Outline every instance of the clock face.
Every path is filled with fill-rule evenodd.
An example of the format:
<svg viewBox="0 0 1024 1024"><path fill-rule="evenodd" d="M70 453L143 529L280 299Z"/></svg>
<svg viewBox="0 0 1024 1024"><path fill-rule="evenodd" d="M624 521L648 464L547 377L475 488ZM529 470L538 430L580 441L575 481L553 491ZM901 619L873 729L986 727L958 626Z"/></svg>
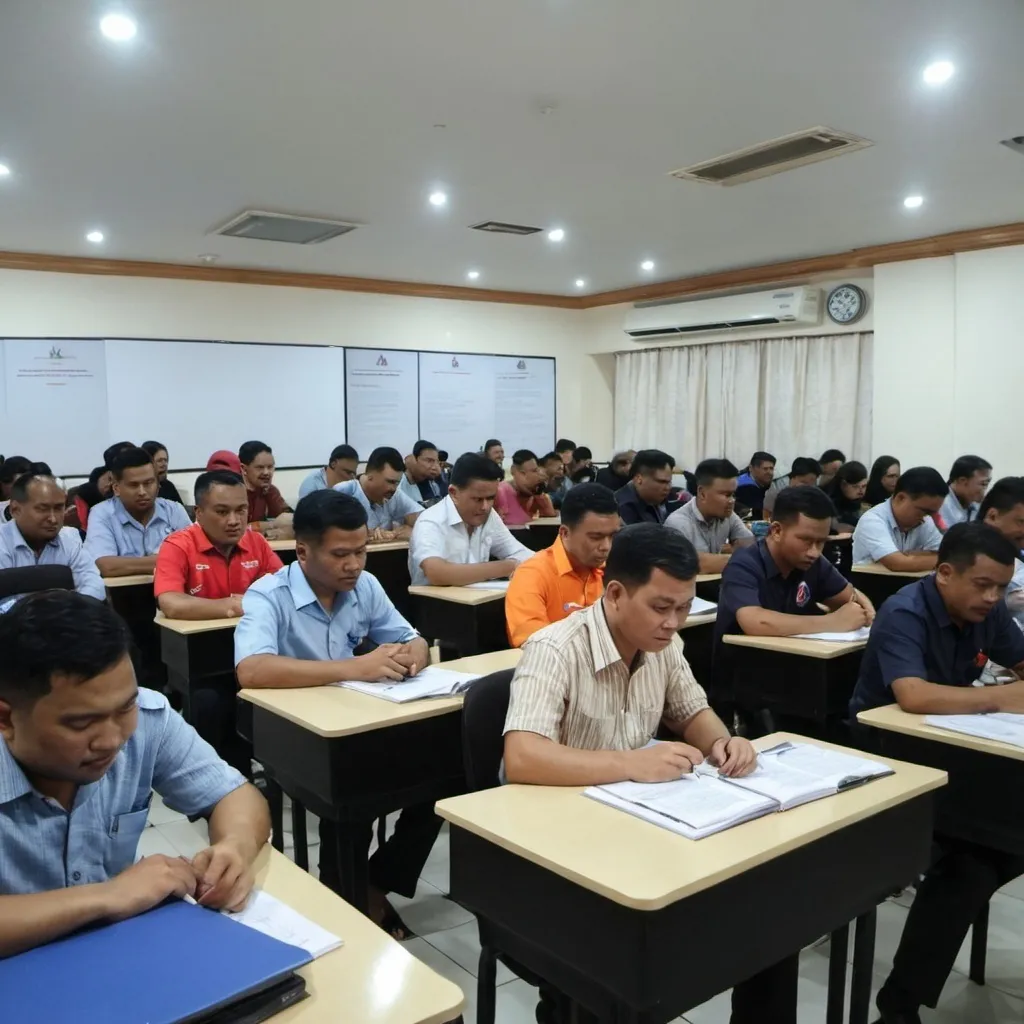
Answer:
<svg viewBox="0 0 1024 1024"><path fill-rule="evenodd" d="M865 295L859 287L848 284L844 284L837 287L830 292L827 301L827 311L830 318L837 324L849 324L859 319L865 311L866 304Z"/></svg>

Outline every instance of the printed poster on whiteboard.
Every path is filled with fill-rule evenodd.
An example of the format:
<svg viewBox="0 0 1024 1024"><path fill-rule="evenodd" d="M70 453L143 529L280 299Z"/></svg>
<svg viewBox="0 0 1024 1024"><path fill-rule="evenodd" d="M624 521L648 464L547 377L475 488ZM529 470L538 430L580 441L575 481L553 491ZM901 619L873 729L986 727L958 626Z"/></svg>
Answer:
<svg viewBox="0 0 1024 1024"><path fill-rule="evenodd" d="M555 360L551 358L503 356L491 356L495 380L495 418L493 436L502 441L507 457L519 449L530 449L540 458L553 449L555 441Z"/></svg>
<svg viewBox="0 0 1024 1024"><path fill-rule="evenodd" d="M385 446L397 448L403 456L411 454L414 443L419 438L418 405L418 353L414 351L352 348L345 347L345 378L347 425L346 441L358 451L361 460L365 460L374 448Z"/></svg>
<svg viewBox="0 0 1024 1024"><path fill-rule="evenodd" d="M448 452L450 461L454 462L462 453L479 451L487 440L495 435L495 378L493 357L460 353L440 353L420 352L419 358L420 431L422 436Z"/></svg>

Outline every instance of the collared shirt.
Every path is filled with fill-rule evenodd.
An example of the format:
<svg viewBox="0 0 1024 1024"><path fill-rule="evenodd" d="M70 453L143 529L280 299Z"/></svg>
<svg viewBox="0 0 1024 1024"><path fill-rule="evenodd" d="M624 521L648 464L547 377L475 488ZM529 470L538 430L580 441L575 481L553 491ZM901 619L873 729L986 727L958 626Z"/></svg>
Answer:
<svg viewBox="0 0 1024 1024"><path fill-rule="evenodd" d="M563 476L559 482L558 486L553 489L548 489L545 493L551 501L554 509L557 510L561 508L561 505L565 497L572 488L573 484L568 478Z"/></svg>
<svg viewBox="0 0 1024 1024"><path fill-rule="evenodd" d="M265 576L252 584L243 597L243 615L234 632L235 665L253 655L276 655L307 660L338 660L352 657L355 649L367 638L377 643L406 643L419 635L396 609L375 577L367 572L362 572L353 591L336 594L331 612L327 612L314 594L298 562L294 562L273 574Z"/></svg>
<svg viewBox="0 0 1024 1024"><path fill-rule="evenodd" d="M634 484L630 482L618 491L616 495L620 516L624 524L629 525L646 522L660 524L664 523L667 516L667 511L664 503L658 506L652 506L642 500L636 491Z"/></svg>
<svg viewBox="0 0 1024 1024"><path fill-rule="evenodd" d="M423 510L422 506L398 489L393 496L380 503L371 503L358 479L335 484L333 489L339 492L355 498L362 504L367 514L367 527L371 532L376 529L393 530L405 525L405 518L409 515L419 515Z"/></svg>
<svg viewBox="0 0 1024 1024"><path fill-rule="evenodd" d="M755 481L749 472L740 475L737 482L736 502L751 509L758 515L763 514L764 498L771 485L763 487Z"/></svg>
<svg viewBox="0 0 1024 1024"><path fill-rule="evenodd" d="M283 563L262 535L252 530L245 531L228 558L211 542L200 525L194 524L187 529L171 534L159 549L154 576L154 593L157 598L164 593L180 593L211 600L217 600L244 593L254 581L281 568Z"/></svg>
<svg viewBox="0 0 1024 1024"><path fill-rule="evenodd" d="M602 485L615 492L625 486L629 481L628 474L619 474L614 472L609 465L598 470L595 480L595 482Z"/></svg>
<svg viewBox="0 0 1024 1024"><path fill-rule="evenodd" d="M492 557L523 562L535 553L516 540L493 509L482 526L476 528L470 533L451 497L447 496L443 501L422 512L416 522L410 539L409 568L412 585L430 585L421 565L428 558L440 558L456 564L478 564L486 562Z"/></svg>
<svg viewBox="0 0 1024 1024"><path fill-rule="evenodd" d="M400 492L421 506L428 502L433 502L442 498L446 489L440 479L428 479L418 483L410 479L407 472L403 472L399 486Z"/></svg>
<svg viewBox="0 0 1024 1024"><path fill-rule="evenodd" d="M979 678L989 659L1000 665L1013 667L1024 662L1024 635L1013 620L1004 602L1000 600L981 623L967 623L963 628L952 623L933 576L928 576L902 588L882 605L873 624L850 705L851 722L860 711L894 702L891 685L900 678L918 678L931 683L955 686L969 686Z"/></svg>
<svg viewBox="0 0 1024 1024"><path fill-rule="evenodd" d="M938 551L943 536L930 517L926 517L922 523L908 531L903 531L893 515L890 498L884 502L866 511L856 525L853 537L852 561L855 565L878 562L883 558L898 552L915 552Z"/></svg>
<svg viewBox="0 0 1024 1024"><path fill-rule="evenodd" d="M505 601L505 610L508 636L512 647L520 647L530 636L551 623L560 621L574 612L593 605L603 594L603 569L593 569L580 574L573 567L559 536L550 547L539 552L520 565L510 582Z"/></svg>
<svg viewBox="0 0 1024 1024"><path fill-rule="evenodd" d="M942 505L939 514L947 529L959 523L973 521L977 516L981 503L969 503L965 509L951 487Z"/></svg>
<svg viewBox="0 0 1024 1024"><path fill-rule="evenodd" d="M678 531L690 541L698 553L711 554L720 554L725 544L744 540L753 541L753 535L734 511L725 519L706 519L697 507L697 500L693 499L669 515L665 521L665 525Z"/></svg>
<svg viewBox="0 0 1024 1024"><path fill-rule="evenodd" d="M322 467L319 469L315 470L305 477L301 483L298 492L298 498L301 499L309 494L319 490L326 489L329 487L326 476L326 468Z"/></svg>
<svg viewBox="0 0 1024 1024"><path fill-rule="evenodd" d="M728 659L731 653L721 638L727 634L743 633L737 621L737 612L744 607L758 607L775 612L794 615L818 615L817 603L833 598L849 586L848 582L829 561L819 556L807 571L794 569L785 577L772 557L765 539L761 539L756 544L742 549L734 554L722 574L715 631L715 660ZM807 632L813 632L813 624L809 623Z"/></svg>
<svg viewBox="0 0 1024 1024"><path fill-rule="evenodd" d="M70 814L57 802L36 792L0 737L0 895L28 894L108 881L132 865L148 815L152 789L156 790L173 810L189 816L205 815L224 797L246 783L242 775L222 761L215 752L169 705L166 698L154 690L138 689L138 726L102 778L78 788Z"/></svg>
<svg viewBox="0 0 1024 1024"><path fill-rule="evenodd" d="M553 517L556 511L550 499L546 494L524 496L520 493L512 482L503 482L499 484L494 507L506 525L524 525L538 517Z"/></svg>
<svg viewBox="0 0 1024 1024"><path fill-rule="evenodd" d="M1024 609L1022 605L1020 592L1024 589L1024 562L1018 557L1015 561L1014 573L1006 593L1007 605L1019 626L1024 630Z"/></svg>
<svg viewBox="0 0 1024 1024"><path fill-rule="evenodd" d="M505 731L533 732L571 748L595 750L630 750L644 746L654 735L662 719L683 723L708 706L705 694L695 680L683 653L683 645L678 635L660 652L638 654L633 673L619 655L607 623L602 601L534 634L524 645L522 657L513 678Z"/></svg>
<svg viewBox="0 0 1024 1024"><path fill-rule="evenodd" d="M290 509L277 487L271 484L266 492L256 489L247 489L248 506L248 522L253 523L276 518Z"/></svg>
<svg viewBox="0 0 1024 1024"><path fill-rule="evenodd" d="M118 498L113 497L94 506L89 515L87 535L84 548L86 556L93 560L106 556L139 557L155 555L166 537L177 530L186 529L192 524L182 504L157 497L149 520L144 526L130 514Z"/></svg>
<svg viewBox="0 0 1024 1024"><path fill-rule="evenodd" d="M101 600L105 600L105 588L94 562L85 554L78 531L70 527L63 527L56 537L46 543L38 555L23 537L16 522L12 520L0 526L0 569L16 568L38 565L64 565L71 569L76 591ZM0 610L4 610L18 599L13 596L0 603Z"/></svg>

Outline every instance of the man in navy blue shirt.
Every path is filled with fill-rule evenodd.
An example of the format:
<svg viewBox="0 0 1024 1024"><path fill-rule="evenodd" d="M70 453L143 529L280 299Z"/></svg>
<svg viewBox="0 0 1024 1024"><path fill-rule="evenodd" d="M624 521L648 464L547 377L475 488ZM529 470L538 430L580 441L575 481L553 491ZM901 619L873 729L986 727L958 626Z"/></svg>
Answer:
<svg viewBox="0 0 1024 1024"><path fill-rule="evenodd" d="M885 603L873 628L850 707L851 714L896 700L904 710L917 714L964 714L1000 711L1024 713L1024 681L999 686L973 687L989 658L1012 669L1018 680L1024 677L1024 635L1013 621L1002 597L1013 575L1016 551L1013 544L995 528L981 521L954 525L942 539L936 573L902 589ZM917 889L890 976L877 997L883 1024L919 1024L919 1005L935 1006L967 931L996 890L1024 872L1024 858L936 834L937 857Z"/></svg>
<svg viewBox="0 0 1024 1024"><path fill-rule="evenodd" d="M671 456L659 450L639 450L634 459L630 471L630 481L616 493L621 519L625 525L647 522L663 524L667 516L666 501L671 490L674 461Z"/></svg>

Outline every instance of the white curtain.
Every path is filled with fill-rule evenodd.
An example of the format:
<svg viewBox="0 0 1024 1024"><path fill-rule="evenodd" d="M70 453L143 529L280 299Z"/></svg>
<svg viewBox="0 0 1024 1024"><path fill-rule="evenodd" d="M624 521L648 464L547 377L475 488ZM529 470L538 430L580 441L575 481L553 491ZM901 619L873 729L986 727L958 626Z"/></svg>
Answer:
<svg viewBox="0 0 1024 1024"><path fill-rule="evenodd" d="M614 421L615 450L659 448L674 456L677 464L691 470L701 459L725 456L742 468L755 450L766 450L777 456L782 473L796 456L818 457L826 448L837 447L849 458L871 463L872 333L851 333L815 337L778 338L654 349L616 354Z"/></svg>

